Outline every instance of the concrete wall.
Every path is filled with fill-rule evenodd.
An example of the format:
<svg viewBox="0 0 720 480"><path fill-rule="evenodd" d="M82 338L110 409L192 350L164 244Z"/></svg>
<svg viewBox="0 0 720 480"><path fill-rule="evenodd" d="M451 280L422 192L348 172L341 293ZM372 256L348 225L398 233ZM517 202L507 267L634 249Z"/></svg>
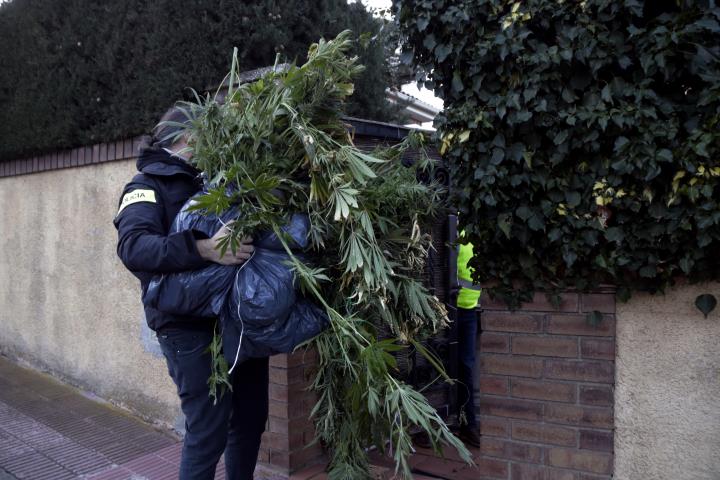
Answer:
<svg viewBox="0 0 720 480"><path fill-rule="evenodd" d="M716 480L720 478L720 310L714 310L706 320L693 304L698 294L712 293L720 300L720 283L712 283L697 286L681 285L670 290L664 295L637 294L627 303L617 304L617 339L615 413L615 478L621 480Z"/></svg>
<svg viewBox="0 0 720 480"><path fill-rule="evenodd" d="M154 420L174 425L179 411L175 388L168 376L164 359L149 352L141 327L144 321L139 294L139 283L121 264L115 253L116 233L112 223L121 189L135 172L134 160L117 161L11 177L0 178L0 236L4 244L0 251L0 353L19 359Z"/></svg>

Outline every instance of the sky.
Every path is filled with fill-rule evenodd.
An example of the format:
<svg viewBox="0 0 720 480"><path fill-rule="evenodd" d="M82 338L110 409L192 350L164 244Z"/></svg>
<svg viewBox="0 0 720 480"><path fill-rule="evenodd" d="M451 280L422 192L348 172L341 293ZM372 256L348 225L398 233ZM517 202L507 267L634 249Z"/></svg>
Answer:
<svg viewBox="0 0 720 480"><path fill-rule="evenodd" d="M391 0L362 0L362 3L367 6L373 8L387 8L391 6Z"/></svg>
<svg viewBox="0 0 720 480"><path fill-rule="evenodd" d="M433 92L424 88L418 90L418 89L415 83L410 83L402 86L401 89L403 92L416 97L423 101L440 109L443 109L443 101L439 98L434 96ZM364 5L372 9L377 9L388 8L392 5L392 0L361 0ZM353 0L347 0L351 3Z"/></svg>

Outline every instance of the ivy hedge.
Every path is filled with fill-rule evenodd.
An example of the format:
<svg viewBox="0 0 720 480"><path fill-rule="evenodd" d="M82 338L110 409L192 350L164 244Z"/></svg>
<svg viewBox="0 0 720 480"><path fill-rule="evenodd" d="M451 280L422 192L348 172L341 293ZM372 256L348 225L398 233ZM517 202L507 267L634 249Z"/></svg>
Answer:
<svg viewBox="0 0 720 480"><path fill-rule="evenodd" d="M480 282L498 281L492 292L516 306L534 291L558 292L566 288L591 289L601 283L616 284L620 298L627 298L633 290L660 291L680 275L695 280L718 279L720 272L720 12L714 1L660 0L514 1L502 0L394 0L395 15L406 40L403 57L418 67L418 78L444 98L446 109L436 122L444 154L451 166L453 195L460 212L460 221L478 253L471 263Z"/></svg>
<svg viewBox="0 0 720 480"><path fill-rule="evenodd" d="M350 4L345 0L270 0L201 2L196 0L134 0L111 2L88 0L10 0L0 4L0 161L57 149L120 139L147 132L174 101L192 98L188 86L200 91L220 83L226 73L234 46L238 46L241 69L246 70L273 64L277 51L290 60L304 61L307 46L321 36L332 37L348 27L364 38L356 50L367 70L359 77L355 96L348 104L349 115L385 120L396 111L385 99L384 91L391 79L384 34L378 35L384 22L374 17L360 4Z"/></svg>

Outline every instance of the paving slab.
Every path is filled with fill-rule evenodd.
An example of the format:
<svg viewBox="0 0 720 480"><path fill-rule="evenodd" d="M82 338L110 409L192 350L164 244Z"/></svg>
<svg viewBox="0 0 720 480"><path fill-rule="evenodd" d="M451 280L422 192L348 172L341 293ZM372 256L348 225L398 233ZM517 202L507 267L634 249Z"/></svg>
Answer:
<svg viewBox="0 0 720 480"><path fill-rule="evenodd" d="M173 478L177 476L179 455L164 459L154 454L171 449L179 452L181 446L178 435L148 424L124 411L54 379L48 375L19 366L0 355L0 480L53 480L94 478L147 479Z"/></svg>
<svg viewBox="0 0 720 480"><path fill-rule="evenodd" d="M182 445L178 436L171 432L148 424L124 411L42 373L17 365L0 355L0 480L171 480L177 478ZM419 449L410 461L417 480L451 479L476 479L481 472L466 465L450 452L447 459L438 459L431 450ZM394 467L388 457L376 453L371 456L374 477L379 480L392 480ZM327 480L325 465L316 465L290 476L290 480ZM256 480L264 480L289 477L265 472L261 465L256 473ZM224 464L222 458L217 469L216 480L225 480Z"/></svg>

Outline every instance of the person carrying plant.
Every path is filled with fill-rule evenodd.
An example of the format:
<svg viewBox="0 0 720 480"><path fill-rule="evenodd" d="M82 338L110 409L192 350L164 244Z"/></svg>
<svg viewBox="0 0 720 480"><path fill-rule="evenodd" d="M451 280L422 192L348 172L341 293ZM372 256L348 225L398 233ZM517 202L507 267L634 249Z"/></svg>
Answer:
<svg viewBox="0 0 720 480"><path fill-rule="evenodd" d="M239 365L230 379L234 391L243 393L237 396L228 391L216 399L216 404L210 395L208 383L212 368L209 347L214 337L215 319L170 314L146 307L145 314L148 325L156 334L167 363L168 371L176 386L185 420L185 434L179 476L181 480L214 479L218 459L225 453L226 478L234 480L252 480L261 440L268 414L268 358L251 358ZM185 202L202 188L201 173L187 162L192 154L182 133L188 118L181 108L173 107L163 117L153 131L152 139L140 150L137 166L139 172L123 190L114 224L118 231L117 253L125 266L140 280L143 293L154 275L196 270L214 263L225 265L241 265L253 254L252 238L244 238L234 252L230 249L222 253L215 247L229 233L225 227L210 238L192 229L169 234L174 219Z"/></svg>

